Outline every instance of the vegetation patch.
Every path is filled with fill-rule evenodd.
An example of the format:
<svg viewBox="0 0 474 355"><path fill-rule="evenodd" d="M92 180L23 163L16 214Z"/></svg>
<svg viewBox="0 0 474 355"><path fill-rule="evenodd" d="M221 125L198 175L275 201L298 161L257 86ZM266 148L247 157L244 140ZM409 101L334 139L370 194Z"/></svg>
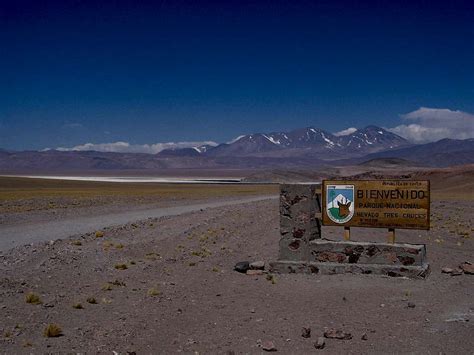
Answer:
<svg viewBox="0 0 474 355"><path fill-rule="evenodd" d="M150 288L147 293L150 296L155 297L160 295L161 293L157 288L153 287L154 288Z"/></svg>
<svg viewBox="0 0 474 355"><path fill-rule="evenodd" d="M93 297L88 297L86 301L91 304L97 304L97 300Z"/></svg>
<svg viewBox="0 0 474 355"><path fill-rule="evenodd" d="M36 305L41 304L42 304L42 302L40 298L37 294L30 292L25 297L26 304L27 303Z"/></svg>
<svg viewBox="0 0 474 355"><path fill-rule="evenodd" d="M43 335L46 337L58 337L62 335L62 330L59 325L53 324L49 324L44 330Z"/></svg>

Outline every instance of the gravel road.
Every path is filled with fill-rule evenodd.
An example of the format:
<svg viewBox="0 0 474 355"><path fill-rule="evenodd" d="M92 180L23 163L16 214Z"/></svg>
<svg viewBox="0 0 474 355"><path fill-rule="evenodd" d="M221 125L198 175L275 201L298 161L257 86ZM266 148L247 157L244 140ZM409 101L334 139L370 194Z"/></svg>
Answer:
<svg viewBox="0 0 474 355"><path fill-rule="evenodd" d="M174 216L203 209L234 205L270 199L276 199L277 196L268 195L229 200L225 200L178 206L136 210L132 210L124 212L93 216L82 216L75 218L69 218L56 221L40 222L9 226L0 226L0 251L4 251L17 246L44 241L55 240L78 234L83 234L104 228L119 225L150 218L156 218L168 216Z"/></svg>

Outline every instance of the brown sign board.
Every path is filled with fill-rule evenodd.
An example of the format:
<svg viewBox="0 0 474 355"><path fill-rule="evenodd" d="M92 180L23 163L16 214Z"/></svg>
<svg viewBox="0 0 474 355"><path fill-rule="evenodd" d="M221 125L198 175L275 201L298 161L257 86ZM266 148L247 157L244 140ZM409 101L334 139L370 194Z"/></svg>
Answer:
<svg viewBox="0 0 474 355"><path fill-rule="evenodd" d="M393 180L324 180L322 187L322 224L330 226L387 228L408 229L423 229L428 230L430 225L430 190L429 181Z"/></svg>

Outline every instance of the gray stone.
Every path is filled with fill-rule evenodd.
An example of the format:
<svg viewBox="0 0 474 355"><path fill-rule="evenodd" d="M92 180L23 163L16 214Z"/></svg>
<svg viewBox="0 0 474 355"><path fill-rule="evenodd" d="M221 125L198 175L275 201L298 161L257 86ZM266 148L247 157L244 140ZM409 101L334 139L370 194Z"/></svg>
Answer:
<svg viewBox="0 0 474 355"><path fill-rule="evenodd" d="M352 337L351 333L343 331L344 330L338 329L329 329L324 332L324 337L332 339L347 340L352 339Z"/></svg>
<svg viewBox="0 0 474 355"><path fill-rule="evenodd" d="M310 338L311 336L311 328L309 327L302 327L302 334L301 334L303 338Z"/></svg>
<svg viewBox="0 0 474 355"><path fill-rule="evenodd" d="M368 340L368 337L367 333L365 333L361 336L361 340L365 340L364 341Z"/></svg>
<svg viewBox="0 0 474 355"><path fill-rule="evenodd" d="M243 261L235 264L234 269L234 270L241 273L246 273L248 269L249 271L250 266L248 261Z"/></svg>
<svg viewBox="0 0 474 355"><path fill-rule="evenodd" d="M264 270L265 266L265 262L263 261L255 261L251 263L250 264L250 269L255 270Z"/></svg>
<svg viewBox="0 0 474 355"><path fill-rule="evenodd" d="M264 341L262 344L262 349L265 351L272 352L277 351L277 349L272 341Z"/></svg>
<svg viewBox="0 0 474 355"><path fill-rule="evenodd" d="M459 276L463 274L463 270L459 269L455 269L449 274L452 276Z"/></svg>
<svg viewBox="0 0 474 355"><path fill-rule="evenodd" d="M474 265L468 262L466 262L460 265L460 269L466 274L474 275Z"/></svg>
<svg viewBox="0 0 474 355"><path fill-rule="evenodd" d="M324 349L325 345L325 338L323 337L318 337L318 338L317 342L314 343L314 347L317 349Z"/></svg>

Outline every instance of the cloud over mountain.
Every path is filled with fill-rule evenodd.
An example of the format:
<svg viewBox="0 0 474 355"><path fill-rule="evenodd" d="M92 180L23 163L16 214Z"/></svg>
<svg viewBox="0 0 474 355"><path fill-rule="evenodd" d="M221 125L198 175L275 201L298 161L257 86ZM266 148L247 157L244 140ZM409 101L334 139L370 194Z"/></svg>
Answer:
<svg viewBox="0 0 474 355"><path fill-rule="evenodd" d="M444 138L459 139L474 138L474 115L463 111L446 109L420 107L419 109L400 116L405 120L414 122L397 126L388 130L405 138L413 142L418 143L433 142Z"/></svg>
<svg viewBox="0 0 474 355"><path fill-rule="evenodd" d="M93 143L87 143L82 145L78 145L70 148L60 147L55 149L59 151L91 151L106 152L129 153L142 153L155 154L167 149L174 149L198 147L205 145L215 146L218 144L212 141L196 142L173 142L149 144L137 145L119 141L120 142L104 143L95 144Z"/></svg>
<svg viewBox="0 0 474 355"><path fill-rule="evenodd" d="M351 134L357 131L357 128L353 127L351 127L334 133L335 136L346 136Z"/></svg>

